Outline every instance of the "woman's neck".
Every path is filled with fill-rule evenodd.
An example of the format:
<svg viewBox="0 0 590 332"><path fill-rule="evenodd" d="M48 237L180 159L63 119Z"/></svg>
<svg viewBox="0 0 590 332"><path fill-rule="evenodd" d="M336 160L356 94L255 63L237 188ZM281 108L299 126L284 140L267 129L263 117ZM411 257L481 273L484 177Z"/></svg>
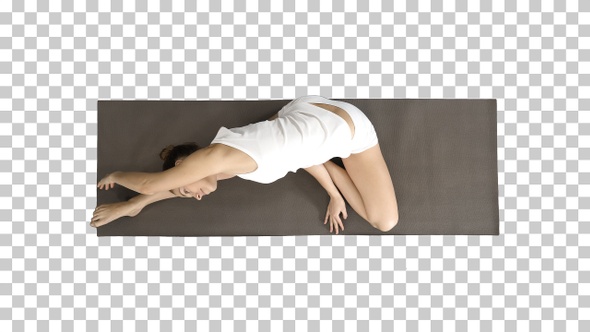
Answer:
<svg viewBox="0 0 590 332"><path fill-rule="evenodd" d="M227 179L235 177L237 175L233 175L222 173L218 174L217 175L217 179L218 181Z"/></svg>

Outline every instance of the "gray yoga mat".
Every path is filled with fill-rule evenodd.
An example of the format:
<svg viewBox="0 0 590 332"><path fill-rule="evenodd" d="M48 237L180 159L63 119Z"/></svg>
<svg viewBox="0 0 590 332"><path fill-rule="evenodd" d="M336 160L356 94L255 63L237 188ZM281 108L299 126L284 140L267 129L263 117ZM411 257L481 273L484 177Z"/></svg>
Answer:
<svg viewBox="0 0 590 332"><path fill-rule="evenodd" d="M499 235L499 213L498 196L496 100L446 99L332 99L351 103L363 111L374 124L384 156L392 177L399 207L399 223L390 231L384 233L374 228L364 220L347 204L348 217L339 235L359 234L366 235L404 234ZM98 236L200 236L329 235L329 225L323 223L329 198L318 182L306 170L301 169L271 184L260 184L235 177L219 182L217 191L201 200L174 198L147 205L137 217L124 217L96 229ZM98 158L97 181L112 171L133 171L156 172L161 170L160 150L168 145L193 141L203 147L209 144L221 126L232 128L268 119L291 100L189 101L100 101L98 105ZM118 185L107 191L97 189L97 205L127 200L138 193Z"/></svg>

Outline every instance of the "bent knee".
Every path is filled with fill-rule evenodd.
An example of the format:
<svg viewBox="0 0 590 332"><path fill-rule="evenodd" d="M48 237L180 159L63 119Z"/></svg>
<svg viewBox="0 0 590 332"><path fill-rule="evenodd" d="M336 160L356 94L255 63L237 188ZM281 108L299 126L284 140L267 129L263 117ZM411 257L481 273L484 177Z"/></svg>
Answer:
<svg viewBox="0 0 590 332"><path fill-rule="evenodd" d="M397 217L386 218L372 221L371 224L376 228L382 231L383 232L387 232L394 228L397 224L399 219L399 217L395 216Z"/></svg>

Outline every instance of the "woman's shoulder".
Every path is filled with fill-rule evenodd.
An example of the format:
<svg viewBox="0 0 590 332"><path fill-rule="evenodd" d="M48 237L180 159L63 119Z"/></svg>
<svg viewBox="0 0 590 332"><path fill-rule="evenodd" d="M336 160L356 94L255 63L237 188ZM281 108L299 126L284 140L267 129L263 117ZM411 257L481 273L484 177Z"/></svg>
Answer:
<svg viewBox="0 0 590 332"><path fill-rule="evenodd" d="M226 176L234 177L237 174L251 173L259 167L254 159L246 153L240 150L221 143L214 143L209 146L220 159L226 167L224 167L224 172Z"/></svg>

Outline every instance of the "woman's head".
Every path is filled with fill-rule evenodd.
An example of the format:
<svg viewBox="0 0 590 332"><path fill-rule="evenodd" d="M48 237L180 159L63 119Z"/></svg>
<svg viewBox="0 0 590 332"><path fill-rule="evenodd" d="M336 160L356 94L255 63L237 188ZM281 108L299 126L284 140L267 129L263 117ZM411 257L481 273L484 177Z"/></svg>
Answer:
<svg viewBox="0 0 590 332"><path fill-rule="evenodd" d="M160 153L160 158L164 161L163 166L163 171L165 171L180 164L187 157L201 148L195 142L190 142L179 145L170 145L164 148ZM171 190L172 193L179 197L188 198L194 198L199 200L204 196L209 194L217 189L217 175L213 175L193 183L177 188Z"/></svg>
<svg viewBox="0 0 590 332"><path fill-rule="evenodd" d="M169 145L163 149L160 153L160 158L164 161L162 170L164 171L173 167L177 164L176 162L185 158L194 152L200 149L200 148L196 143L192 142L188 142L180 145Z"/></svg>

